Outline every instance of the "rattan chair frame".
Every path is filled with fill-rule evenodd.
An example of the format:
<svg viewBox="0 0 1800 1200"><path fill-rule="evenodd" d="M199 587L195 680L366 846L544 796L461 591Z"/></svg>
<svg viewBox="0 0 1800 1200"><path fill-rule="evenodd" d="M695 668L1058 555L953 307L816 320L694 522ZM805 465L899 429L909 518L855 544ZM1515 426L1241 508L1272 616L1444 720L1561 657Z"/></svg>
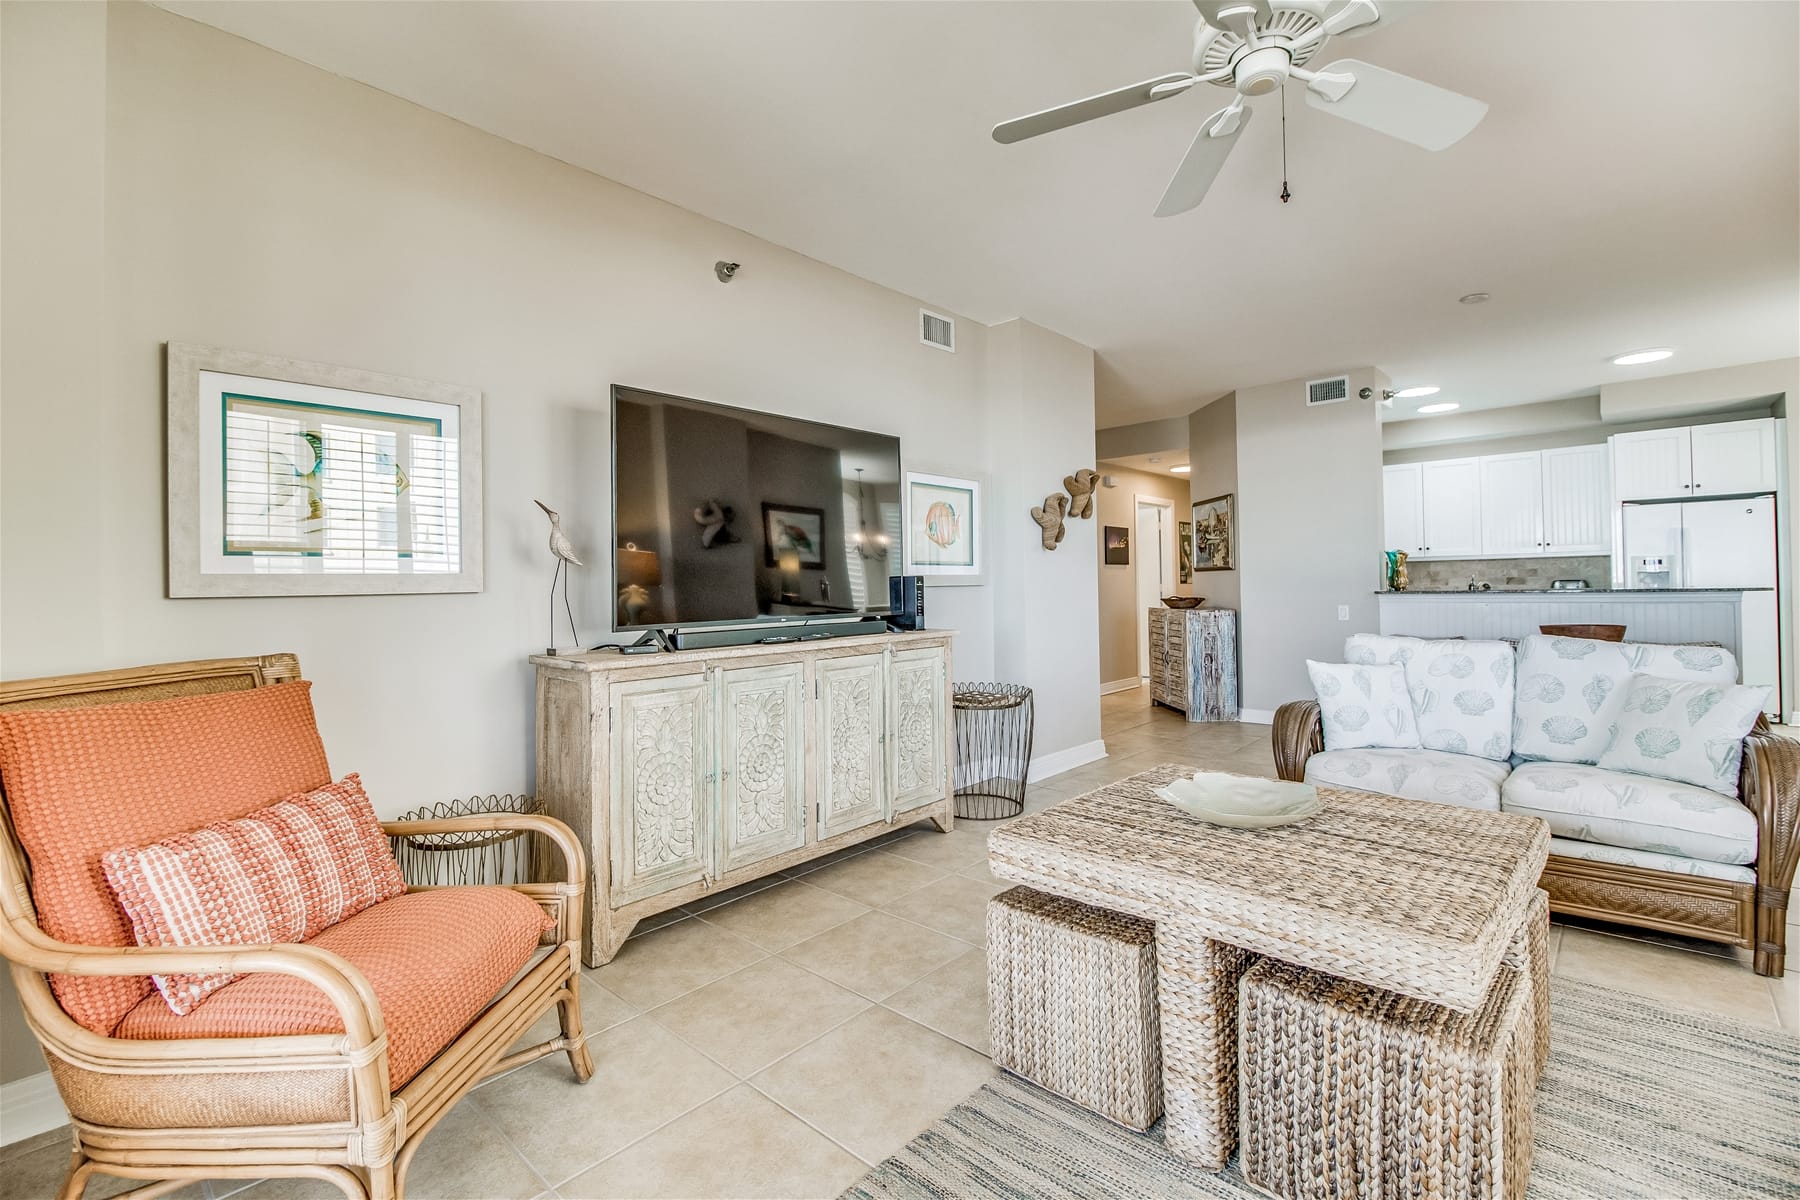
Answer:
<svg viewBox="0 0 1800 1200"><path fill-rule="evenodd" d="M387 1040L381 1007L365 977L341 956L304 944L170 948L84 946L55 941L39 927L31 898L30 868L0 792L0 948L71 1119L72 1160L58 1200L79 1200L94 1173L151 1181L122 1194L144 1200L206 1178L310 1177L330 1182L355 1200L400 1200L408 1168L422 1139L470 1089L487 1077L554 1053L567 1053L578 1082L590 1080L594 1069L581 1024L579 995L585 858L569 827L549 817L509 814L383 824L388 835L514 830L531 832L559 849L564 864L559 879L514 885L557 922L542 938L549 950L398 1092L390 1088ZM325 994L344 1022L344 1033L184 1040L125 1040L94 1034L65 1014L52 994L47 974L96 976L219 972L275 972L306 980ZM0 684L0 709L69 707L238 690L302 678L294 654L208 660ZM507 1051L552 1007L560 1012L559 1036L516 1052Z"/></svg>
<svg viewBox="0 0 1800 1200"><path fill-rule="evenodd" d="M1550 855L1539 885L1550 894L1552 911L1700 938L1754 951L1754 969L1760 976L1781 977L1784 973L1789 896L1800 855L1800 741L1776 734L1761 716L1744 741L1738 798L1757 816L1758 844L1754 884ZM1317 701L1292 701L1277 709L1272 731L1275 766L1281 779L1303 781L1308 758L1325 748Z"/></svg>

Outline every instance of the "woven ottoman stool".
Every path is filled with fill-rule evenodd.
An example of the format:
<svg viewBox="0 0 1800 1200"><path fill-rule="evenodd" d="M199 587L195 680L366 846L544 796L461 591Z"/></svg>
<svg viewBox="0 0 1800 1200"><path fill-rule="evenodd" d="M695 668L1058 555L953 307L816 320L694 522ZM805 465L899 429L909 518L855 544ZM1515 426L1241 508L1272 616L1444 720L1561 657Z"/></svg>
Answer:
<svg viewBox="0 0 1800 1200"><path fill-rule="evenodd" d="M1481 1008L1469 1014L1266 959L1246 972L1240 983L1241 1170L1247 1184L1288 1200L1307 1198L1517 1200L1525 1194L1532 1155L1536 1041L1529 976L1503 963Z"/></svg>
<svg viewBox="0 0 1800 1200"><path fill-rule="evenodd" d="M1533 1081L1540 1077L1550 1049L1549 938L1549 897L1547 891L1537 888L1527 906L1527 915L1503 959L1504 964L1523 973L1528 980L1531 992L1530 1009L1534 1043L1533 1064Z"/></svg>
<svg viewBox="0 0 1800 1200"><path fill-rule="evenodd" d="M1018 886L990 900L987 913L991 1054L995 1064L1131 1129L1145 1131L1163 1112L1161 1060L1152 923Z"/></svg>

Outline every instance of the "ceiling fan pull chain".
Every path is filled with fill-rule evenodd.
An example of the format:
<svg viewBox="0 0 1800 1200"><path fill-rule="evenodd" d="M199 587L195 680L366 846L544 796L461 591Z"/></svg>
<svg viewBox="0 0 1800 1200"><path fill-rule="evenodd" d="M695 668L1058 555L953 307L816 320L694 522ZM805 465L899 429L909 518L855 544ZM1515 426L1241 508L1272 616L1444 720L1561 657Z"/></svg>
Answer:
<svg viewBox="0 0 1800 1200"><path fill-rule="evenodd" d="M1281 90L1281 135L1283 184L1279 198L1285 205L1292 195L1289 189L1287 177L1286 142L1285 87Z"/></svg>

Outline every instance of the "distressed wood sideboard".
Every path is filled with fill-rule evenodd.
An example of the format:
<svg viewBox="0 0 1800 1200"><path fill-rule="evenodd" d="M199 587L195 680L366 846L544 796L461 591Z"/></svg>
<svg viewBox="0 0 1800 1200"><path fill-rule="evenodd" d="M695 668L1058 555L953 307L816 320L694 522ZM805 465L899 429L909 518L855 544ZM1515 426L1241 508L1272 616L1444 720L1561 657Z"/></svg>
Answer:
<svg viewBox="0 0 1800 1200"><path fill-rule="evenodd" d="M537 793L548 813L572 826L589 850L589 966L607 963L642 919L926 818L946 833L952 826L951 634L934 631L626 656L609 651L531 658L536 669Z"/></svg>

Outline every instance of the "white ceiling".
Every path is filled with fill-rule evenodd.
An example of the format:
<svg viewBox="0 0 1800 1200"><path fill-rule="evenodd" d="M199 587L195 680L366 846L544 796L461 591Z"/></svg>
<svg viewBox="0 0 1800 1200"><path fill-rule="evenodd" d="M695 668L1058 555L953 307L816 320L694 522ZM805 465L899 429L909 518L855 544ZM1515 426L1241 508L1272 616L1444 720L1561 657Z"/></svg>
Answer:
<svg viewBox="0 0 1800 1200"><path fill-rule="evenodd" d="M1436 383L1466 410L1593 392L1600 383L1800 354L1800 6L1790 3L1437 0L1390 29L1328 47L1318 62L1349 54L1489 101L1487 119L1463 143L1433 155L1309 109L1291 84L1287 116L1290 205L1276 200L1282 177L1278 98L1254 100L1260 112L1200 210L1160 221L1150 213L1201 119L1227 98L1212 88L1006 148L987 136L996 120L1184 68L1195 12L1186 1L1006 2L447 3L172 0L162 6L421 104L893 288L989 323L1023 316L1097 349L1101 427L1181 413L1227 390L1357 365L1378 365L1400 385ZM1673 360L1625 372L1604 360L1647 344L1677 347ZM1459 306L1457 296L1490 291L1487 305Z"/></svg>

